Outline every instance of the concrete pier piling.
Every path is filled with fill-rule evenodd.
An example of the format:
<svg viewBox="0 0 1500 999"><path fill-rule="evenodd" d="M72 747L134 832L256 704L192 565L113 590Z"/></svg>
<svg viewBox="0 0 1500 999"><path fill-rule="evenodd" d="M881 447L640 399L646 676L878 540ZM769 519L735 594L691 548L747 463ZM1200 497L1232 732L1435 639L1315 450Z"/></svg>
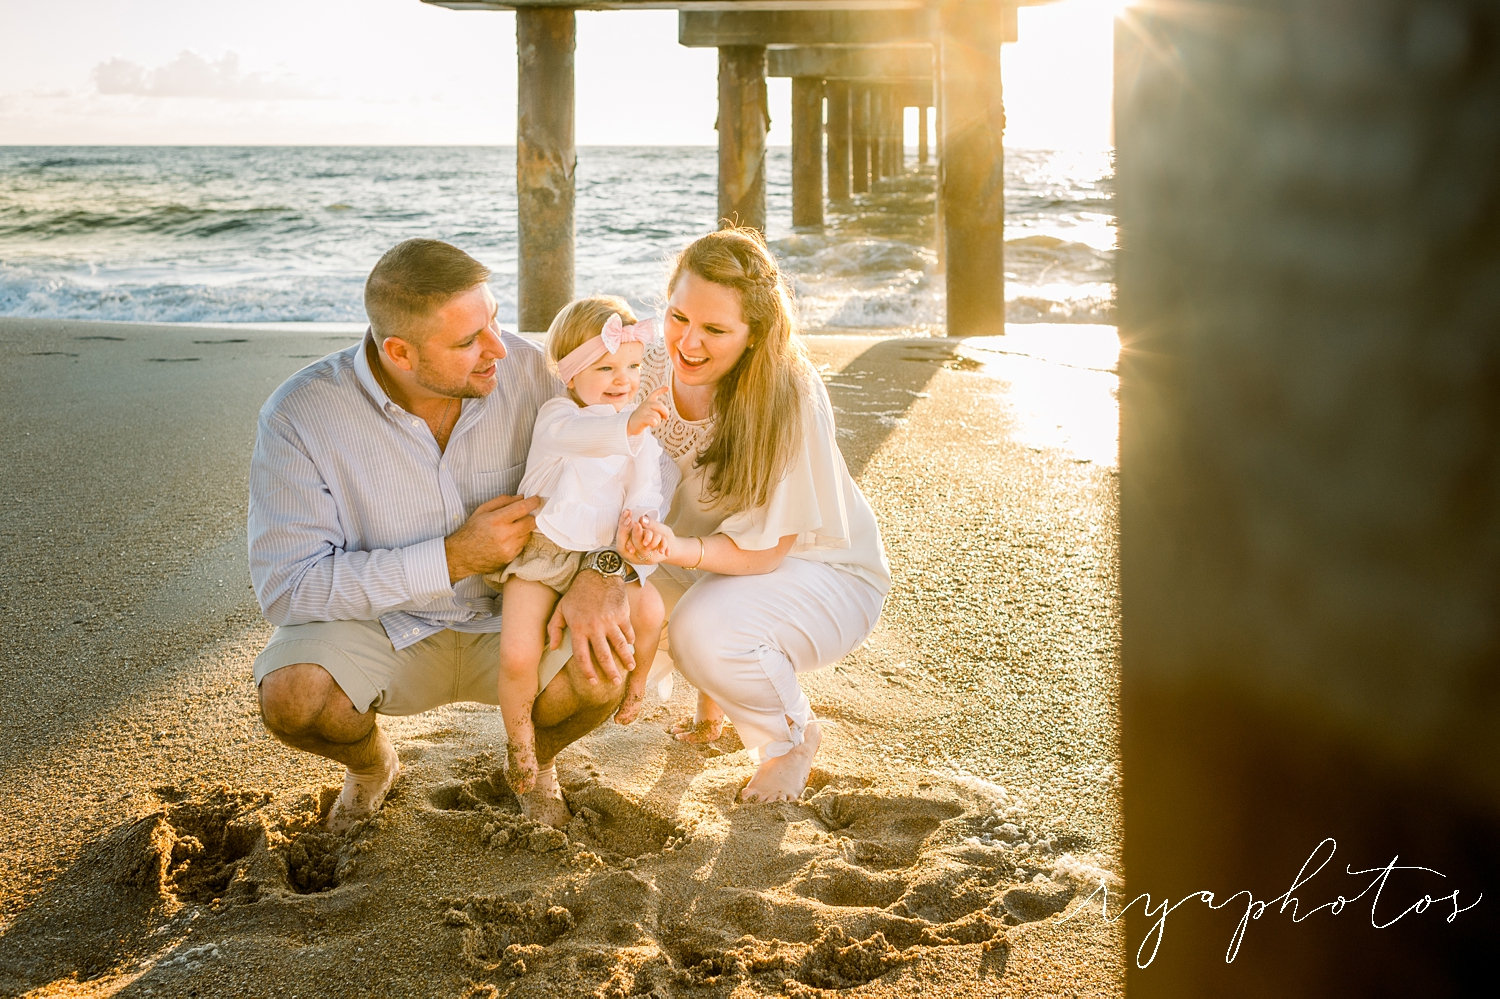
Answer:
<svg viewBox="0 0 1500 999"><path fill-rule="evenodd" d="M792 223L795 227L821 227L824 219L823 159L823 80L797 76L792 81Z"/></svg>
<svg viewBox="0 0 1500 999"><path fill-rule="evenodd" d="M518 229L518 321L524 331L546 330L553 317L574 295L575 265L575 208L574 77L575 21L572 9L529 8L516 11L518 70L517 165Z"/></svg>
<svg viewBox="0 0 1500 999"><path fill-rule="evenodd" d="M851 189L856 194L869 192L871 179L871 155L870 116L871 98L869 86L859 85L852 88L851 115L852 148Z"/></svg>
<svg viewBox="0 0 1500 999"><path fill-rule="evenodd" d="M827 107L827 196L829 201L836 203L849 201L851 195L850 178L851 174L850 123L850 87L845 81L829 80L825 87Z"/></svg>
<svg viewBox="0 0 1500 999"><path fill-rule="evenodd" d="M940 75L943 133L939 156L939 199L946 244L947 331L951 337L1004 333L1004 179L1001 45L1006 36L1003 9L977 0L946 0L938 8Z"/></svg>
<svg viewBox="0 0 1500 999"><path fill-rule="evenodd" d="M718 210L720 218L764 231L766 222L765 181L765 150L769 120L765 76L765 46L730 45L718 47L718 119L719 157Z"/></svg>

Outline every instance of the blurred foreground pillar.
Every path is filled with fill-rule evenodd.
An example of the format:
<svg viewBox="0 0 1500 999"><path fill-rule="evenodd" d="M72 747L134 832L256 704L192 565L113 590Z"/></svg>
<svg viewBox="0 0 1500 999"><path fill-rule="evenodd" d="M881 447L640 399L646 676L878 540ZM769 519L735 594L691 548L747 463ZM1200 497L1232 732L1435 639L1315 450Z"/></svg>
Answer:
<svg viewBox="0 0 1500 999"><path fill-rule="evenodd" d="M1492 0L1207 0L1129 10L1116 29L1118 309L1121 338L1121 579L1127 897L1187 900L1160 924L1138 902L1127 917L1131 997L1485 995L1500 900L1500 9ZM1238 891L1269 904L1231 950L1249 900L1243 894L1215 912L1190 893L1212 891L1221 905ZM1321 870L1303 863L1332 837L1336 851Z"/></svg>
<svg viewBox="0 0 1500 999"><path fill-rule="evenodd" d="M517 154L518 230L518 323L522 331L545 331L558 310L574 297L575 174L574 89L575 16L573 10L525 8L516 12L518 93Z"/></svg>

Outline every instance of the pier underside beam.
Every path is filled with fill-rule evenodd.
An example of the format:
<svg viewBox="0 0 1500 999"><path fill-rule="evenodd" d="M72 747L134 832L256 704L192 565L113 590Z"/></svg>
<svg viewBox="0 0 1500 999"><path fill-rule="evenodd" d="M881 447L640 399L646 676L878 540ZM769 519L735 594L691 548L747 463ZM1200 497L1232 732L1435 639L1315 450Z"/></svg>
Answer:
<svg viewBox="0 0 1500 999"><path fill-rule="evenodd" d="M575 274L575 183L574 88L575 15L571 9L524 9L516 12L518 73L517 163L518 229L518 324L523 331L547 330L553 316L573 297Z"/></svg>
<svg viewBox="0 0 1500 999"><path fill-rule="evenodd" d="M679 43L688 47L720 47L728 45L846 45L855 46L930 43L931 37L926 10L841 10L795 11L781 10L679 11Z"/></svg>
<svg viewBox="0 0 1500 999"><path fill-rule="evenodd" d="M770 48L767 59L767 75L771 77L817 77L825 79L855 79L872 80L931 79L933 70L933 48L931 44L862 47L802 45Z"/></svg>

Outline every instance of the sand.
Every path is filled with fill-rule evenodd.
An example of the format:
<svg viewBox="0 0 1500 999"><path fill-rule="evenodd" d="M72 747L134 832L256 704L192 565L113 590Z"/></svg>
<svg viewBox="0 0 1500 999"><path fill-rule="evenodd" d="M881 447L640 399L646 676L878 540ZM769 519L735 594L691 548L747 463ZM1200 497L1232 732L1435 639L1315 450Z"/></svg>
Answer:
<svg viewBox="0 0 1500 999"><path fill-rule="evenodd" d="M896 580L879 627L864 648L805 680L826 734L808 795L802 802L741 807L734 798L753 770L731 729L709 747L678 745L663 730L692 706L686 683L627 728L609 723L561 755L559 771L576 819L560 832L526 823L497 771L504 754L497 709L463 704L388 724L405 769L380 816L339 838L315 825L341 780L337 765L280 747L259 726L249 666L269 633L250 592L245 551L245 482L256 409L287 373L350 340L348 334L0 319L8 428L3 444L0 603L7 619L0 684L0 995L86 996L1121 996L1124 930L1082 903L1101 877L1120 877L1116 477L1112 462L1078 446L1067 413L1052 419L1034 386L1112 406L1113 375L936 340L844 335L812 339L839 416L844 453L880 516Z"/></svg>

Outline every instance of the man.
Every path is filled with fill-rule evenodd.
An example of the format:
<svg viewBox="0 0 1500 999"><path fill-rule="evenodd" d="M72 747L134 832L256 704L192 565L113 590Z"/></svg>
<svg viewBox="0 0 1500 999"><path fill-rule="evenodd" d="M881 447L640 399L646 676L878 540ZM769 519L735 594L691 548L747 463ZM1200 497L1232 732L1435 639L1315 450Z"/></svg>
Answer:
<svg viewBox="0 0 1500 999"><path fill-rule="evenodd" d="M342 792L327 816L327 827L340 832L377 811L399 771L398 756L375 716L418 713L459 699L498 704L499 620L496 594L479 576L499 569L519 553L533 528L539 500L511 495L520 482L537 407L560 391L540 348L496 326L497 306L486 284L490 271L455 246L414 238L391 248L372 269L364 294L370 329L360 344L327 356L289 377L262 408L251 466L248 535L253 583L263 612L278 629L254 664L263 720L271 734L289 746L341 762L348 768ZM571 629L573 657L554 651L544 660L533 714L540 771L535 789L520 798L527 816L558 826L569 819L552 762L557 752L611 715L624 693L623 664L632 663L632 636L620 562L607 553L586 563L548 625L549 640L560 648L564 624Z"/></svg>

